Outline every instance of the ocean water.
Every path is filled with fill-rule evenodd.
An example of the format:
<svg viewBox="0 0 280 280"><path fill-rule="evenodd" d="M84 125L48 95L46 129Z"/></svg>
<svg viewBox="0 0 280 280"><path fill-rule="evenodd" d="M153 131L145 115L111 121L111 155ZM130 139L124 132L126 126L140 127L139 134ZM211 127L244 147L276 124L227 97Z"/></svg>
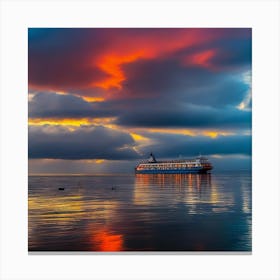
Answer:
<svg viewBox="0 0 280 280"><path fill-rule="evenodd" d="M106 175L84 176L29 176L28 203L28 243L29 251L67 251L73 252L81 251L108 252L131 251L135 252L144 251L183 251L187 252L206 251L222 252L227 251L238 251L247 252L252 250L252 241L251 172L229 173L166 175L161 174L141 175Z"/></svg>

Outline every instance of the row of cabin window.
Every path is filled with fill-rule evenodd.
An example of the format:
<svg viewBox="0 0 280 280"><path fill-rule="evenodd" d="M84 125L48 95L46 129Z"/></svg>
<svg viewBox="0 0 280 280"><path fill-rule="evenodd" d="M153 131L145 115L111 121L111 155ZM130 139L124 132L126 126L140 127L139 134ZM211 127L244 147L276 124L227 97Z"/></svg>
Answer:
<svg viewBox="0 0 280 280"><path fill-rule="evenodd" d="M180 169L193 167L197 167L197 166L193 164L188 164L190 165L142 165L137 168L140 169L147 169L147 168L151 170L160 169L168 169L172 168L176 169Z"/></svg>

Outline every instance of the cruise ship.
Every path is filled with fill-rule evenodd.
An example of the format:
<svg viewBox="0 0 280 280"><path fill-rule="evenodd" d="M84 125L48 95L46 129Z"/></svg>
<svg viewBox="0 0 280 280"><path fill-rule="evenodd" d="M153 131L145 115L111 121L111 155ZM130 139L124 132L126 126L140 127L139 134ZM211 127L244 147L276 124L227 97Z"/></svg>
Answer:
<svg viewBox="0 0 280 280"><path fill-rule="evenodd" d="M179 159L175 160L157 161L152 152L149 159L138 164L135 168L135 173L138 174L175 174L198 173L206 173L212 169L213 169L212 165L207 158L200 156L196 158L192 159Z"/></svg>

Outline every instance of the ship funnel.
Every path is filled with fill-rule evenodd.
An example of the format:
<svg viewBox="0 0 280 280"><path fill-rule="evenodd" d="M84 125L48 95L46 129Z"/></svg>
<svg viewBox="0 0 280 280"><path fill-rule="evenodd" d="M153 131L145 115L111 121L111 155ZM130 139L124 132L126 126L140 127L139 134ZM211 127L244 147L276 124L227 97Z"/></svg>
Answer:
<svg viewBox="0 0 280 280"><path fill-rule="evenodd" d="M150 155L150 157L148 161L149 163L153 163L157 162L154 155L153 154L152 152Z"/></svg>

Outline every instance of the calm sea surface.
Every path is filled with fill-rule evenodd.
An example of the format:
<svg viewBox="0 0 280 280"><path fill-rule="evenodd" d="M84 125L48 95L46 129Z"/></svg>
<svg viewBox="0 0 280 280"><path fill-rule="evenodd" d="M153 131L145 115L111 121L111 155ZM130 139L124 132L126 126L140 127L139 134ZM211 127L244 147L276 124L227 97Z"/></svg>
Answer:
<svg viewBox="0 0 280 280"><path fill-rule="evenodd" d="M251 231L252 227L251 210L251 172L241 172L237 173L166 175L111 175L89 176L29 176L29 251L251 251Z"/></svg>

